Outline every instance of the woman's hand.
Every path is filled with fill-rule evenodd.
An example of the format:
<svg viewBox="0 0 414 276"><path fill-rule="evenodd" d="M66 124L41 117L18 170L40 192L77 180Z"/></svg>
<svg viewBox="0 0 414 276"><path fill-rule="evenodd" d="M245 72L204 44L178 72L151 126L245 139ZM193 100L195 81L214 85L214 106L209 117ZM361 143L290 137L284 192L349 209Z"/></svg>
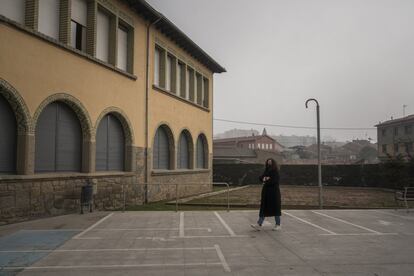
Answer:
<svg viewBox="0 0 414 276"><path fill-rule="evenodd" d="M267 176L265 177L263 177L263 182L265 182L271 178Z"/></svg>

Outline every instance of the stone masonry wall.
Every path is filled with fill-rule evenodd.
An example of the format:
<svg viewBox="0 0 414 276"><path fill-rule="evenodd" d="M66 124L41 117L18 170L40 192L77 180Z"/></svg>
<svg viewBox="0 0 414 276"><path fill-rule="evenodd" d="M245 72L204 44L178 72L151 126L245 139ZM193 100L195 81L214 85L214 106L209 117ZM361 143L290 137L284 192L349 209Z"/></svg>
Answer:
<svg viewBox="0 0 414 276"><path fill-rule="evenodd" d="M97 176L92 178L82 176L62 177L58 179L54 178L39 178L2 180L0 184L0 225L48 216L59 215L76 212L80 212L80 201L81 187L92 181L96 188L96 193L94 197L94 208L101 210L111 210L123 208L123 187L129 187L135 180L135 176L130 175L113 176ZM134 200L142 203L142 198Z"/></svg>

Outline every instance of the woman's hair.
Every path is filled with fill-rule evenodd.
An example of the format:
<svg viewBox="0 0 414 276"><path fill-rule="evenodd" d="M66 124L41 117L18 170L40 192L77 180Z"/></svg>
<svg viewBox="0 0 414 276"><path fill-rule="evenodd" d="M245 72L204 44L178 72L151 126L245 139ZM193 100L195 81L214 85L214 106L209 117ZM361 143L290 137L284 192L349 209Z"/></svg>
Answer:
<svg viewBox="0 0 414 276"><path fill-rule="evenodd" d="M271 164L270 169L275 171L278 172L278 168L277 163L273 158L269 158L266 160L265 167L266 168L270 167L269 166L268 163L269 159L272 163L272 166Z"/></svg>

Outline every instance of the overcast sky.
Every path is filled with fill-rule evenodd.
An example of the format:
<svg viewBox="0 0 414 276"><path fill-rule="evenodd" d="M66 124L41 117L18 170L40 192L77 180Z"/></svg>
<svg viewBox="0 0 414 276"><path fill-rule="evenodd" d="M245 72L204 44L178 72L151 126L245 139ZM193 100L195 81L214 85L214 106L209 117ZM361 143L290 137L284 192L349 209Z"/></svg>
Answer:
<svg viewBox="0 0 414 276"><path fill-rule="evenodd" d="M214 118L283 125L304 126L316 126L315 106L311 105L310 109L305 109L305 101L309 98L317 98L321 106L321 127L372 128L377 122L403 116L403 104L407 105L406 114L414 114L414 1L409 0L202 0L146 0L155 8L166 16L218 62L227 69L228 73L216 74L214 81ZM376 141L376 130L322 130L322 136L330 136L338 140L370 137ZM316 135L316 130L267 127L269 133L276 134ZM231 128L256 129L261 131L262 127L215 121L215 134Z"/></svg>

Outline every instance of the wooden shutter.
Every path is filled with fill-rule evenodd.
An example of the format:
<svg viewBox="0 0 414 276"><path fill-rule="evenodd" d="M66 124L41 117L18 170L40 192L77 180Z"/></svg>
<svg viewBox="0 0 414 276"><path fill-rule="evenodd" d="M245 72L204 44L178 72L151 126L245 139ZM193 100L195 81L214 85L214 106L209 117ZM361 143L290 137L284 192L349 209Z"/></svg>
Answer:
<svg viewBox="0 0 414 276"><path fill-rule="evenodd" d="M196 152L197 158L197 168L203 168L205 167L205 163L204 161L205 159L204 154L205 156L204 147L204 142L202 138L200 136L197 140L197 154Z"/></svg>
<svg viewBox="0 0 414 276"><path fill-rule="evenodd" d="M121 124L115 116L111 115L107 115L108 117L108 170L113 171L123 171L124 169L125 143L125 139L123 129Z"/></svg>
<svg viewBox="0 0 414 276"><path fill-rule="evenodd" d="M178 167L184 169L184 168L187 169L189 168L189 157L188 140L185 134L183 132L180 136L178 147Z"/></svg>
<svg viewBox="0 0 414 276"><path fill-rule="evenodd" d="M125 145L125 138L122 126L118 119L114 116L108 113L101 121L98 127L96 145L96 171L123 171L125 166L124 167Z"/></svg>
<svg viewBox="0 0 414 276"><path fill-rule="evenodd" d="M58 102L57 117L57 124L56 147L56 171L74 171L76 172L81 171L82 155L82 130L78 119L76 115L71 108L64 104Z"/></svg>
<svg viewBox="0 0 414 276"><path fill-rule="evenodd" d="M38 119L36 127L35 140L35 172L54 172L56 169L55 165L56 163L56 133L57 117L57 113L58 103L52 103L45 107Z"/></svg>
<svg viewBox="0 0 414 276"><path fill-rule="evenodd" d="M69 107L62 103L56 102L47 106L40 115L37 123L36 132L35 167L36 172L81 171L82 136L82 131L77 116Z"/></svg>
<svg viewBox="0 0 414 276"><path fill-rule="evenodd" d="M99 124L96 136L96 170L99 171L104 171L108 170L108 161L107 163L108 157L108 118L106 115L101 121Z"/></svg>
<svg viewBox="0 0 414 276"><path fill-rule="evenodd" d="M4 97L0 96L0 153L0 173L14 173L16 169L16 138L17 130L16 119L13 111Z"/></svg>
<svg viewBox="0 0 414 276"><path fill-rule="evenodd" d="M170 159L169 148L168 137L166 131L162 128L161 127L157 130L154 141L153 161L153 165L154 169L168 169L170 168L170 164L169 159Z"/></svg>

